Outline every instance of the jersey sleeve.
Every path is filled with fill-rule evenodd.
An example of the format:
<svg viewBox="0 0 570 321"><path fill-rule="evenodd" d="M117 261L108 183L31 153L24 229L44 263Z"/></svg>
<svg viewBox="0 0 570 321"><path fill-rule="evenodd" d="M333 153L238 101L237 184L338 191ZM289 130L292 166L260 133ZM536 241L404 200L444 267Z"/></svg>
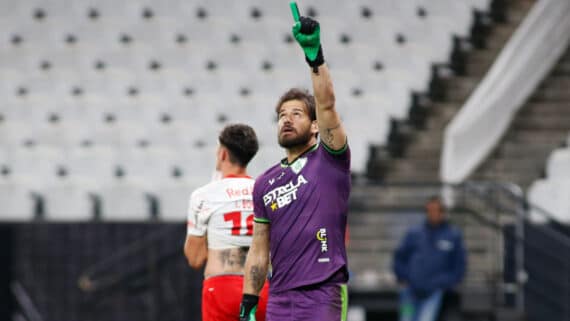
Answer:
<svg viewBox="0 0 570 321"><path fill-rule="evenodd" d="M261 179L257 179L254 185L253 193L254 215L254 222L267 224L271 222L267 214L264 203L263 198L261 183Z"/></svg>
<svg viewBox="0 0 570 321"><path fill-rule="evenodd" d="M188 211L187 232L188 235L199 236L206 236L207 226L211 214L207 204L206 200L195 193L193 193L190 198Z"/></svg>
<svg viewBox="0 0 570 321"><path fill-rule="evenodd" d="M322 148L326 158L331 161L334 165L340 169L345 171L349 171L350 169L351 152L348 143L348 139L346 143L342 148L338 150L334 150L329 147L325 144L321 143Z"/></svg>

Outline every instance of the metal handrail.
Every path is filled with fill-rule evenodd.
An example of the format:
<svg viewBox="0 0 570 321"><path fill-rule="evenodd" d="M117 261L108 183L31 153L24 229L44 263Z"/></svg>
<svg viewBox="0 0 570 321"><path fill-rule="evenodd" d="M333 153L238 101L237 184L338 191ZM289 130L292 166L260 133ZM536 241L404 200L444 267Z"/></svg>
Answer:
<svg viewBox="0 0 570 321"><path fill-rule="evenodd" d="M556 256L546 249L535 245L526 240L524 233L526 225L529 221L528 208L538 209L550 222L563 225L556 220L552 214L545 210L533 204L529 203L519 187L513 184L490 183L486 186L490 187L494 193L499 192L506 196L519 205L514 211L498 203L493 198L488 198L489 204L502 211L513 212L517 215L515 238L514 238L516 250L517 280L521 286L526 283L528 276L525 268L524 255L524 250L525 246L529 246L542 255L552 257ZM570 251L570 237L548 225L544 225L545 228L537 229L536 230ZM470 183L465 183L466 188L471 190L471 194L481 197L486 197L483 193ZM524 306L524 291L518 291L517 306L522 310ZM556 257L566 268L570 267L570 257ZM570 310L566 307L565 311L566 319L564 320L569 320ZM568 290L565 296L570 300L570 293ZM526 287L533 292L536 289ZM570 280L570 272L566 277Z"/></svg>
<svg viewBox="0 0 570 321"><path fill-rule="evenodd" d="M21 309L27 320L32 321L42 321L44 320L36 307L33 302L31 298L19 281L13 281L10 285L11 291L14 297L18 303Z"/></svg>
<svg viewBox="0 0 570 321"><path fill-rule="evenodd" d="M509 187L516 184L495 184L494 188L495 187L501 189L502 192L506 193L507 196L512 198L515 202L523 202L528 210L531 208L536 210L550 222L561 225L565 225L556 219L554 214L535 204L529 202L527 198L522 193L514 193ZM565 247L570 247L570 236L553 229L548 229L544 232L551 234L550 236L554 238L558 241L564 244ZM524 220L528 222L528 211L525 211L525 215Z"/></svg>

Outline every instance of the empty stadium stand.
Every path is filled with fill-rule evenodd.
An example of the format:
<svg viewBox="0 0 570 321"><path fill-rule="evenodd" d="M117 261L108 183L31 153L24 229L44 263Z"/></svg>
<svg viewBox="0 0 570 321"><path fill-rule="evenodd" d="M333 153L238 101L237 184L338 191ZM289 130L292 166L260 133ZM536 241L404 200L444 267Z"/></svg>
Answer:
<svg viewBox="0 0 570 321"><path fill-rule="evenodd" d="M389 183L408 182L432 182L439 181L439 170L443 141L443 132L445 127L456 114L490 67L504 45L532 5L532 1L509 1L508 11L502 13L497 9L488 13L477 11L473 11L473 22L469 37L458 35L454 37L449 63L434 64L428 92L414 92L408 117L403 120L393 120L390 125L387 144L374 148L369 160L367 173L371 178Z"/></svg>
<svg viewBox="0 0 570 321"><path fill-rule="evenodd" d="M30 1L2 2L0 14L0 158L3 170L2 180L41 197L49 199L45 213L29 212L30 204L20 205L27 217L68 217L70 221L116 217L119 221L123 215L107 206L113 200L104 200L112 188L131 188L154 197L158 206L167 206L157 193L161 185L170 186L169 174L141 170L152 165L141 160L155 158L157 149L168 154L169 171L178 173L177 184L186 184L188 192L211 178L217 131L226 123L241 121L252 123L260 135L261 152L252 164L252 174L256 175L280 158L275 142L273 105L281 93L290 86L310 86L301 53L290 36L291 17L286 3L249 0L244 2L170 1L135 1L117 4L113 1L40 2ZM365 173L370 144L381 146L386 144L391 119L403 120L407 117L413 91L427 92L433 62L446 62L452 48L451 34L464 37L469 34L473 9L487 10L489 0L396 2L390 1L313 1L301 2L301 11L322 21L327 60L332 68L338 100L338 107L349 130L353 154L353 171ZM81 191L73 210L53 193L75 186ZM129 206L142 210L147 207L145 197L136 197ZM75 155L91 153L102 162L87 159L84 167ZM156 215L160 220L163 211L157 208L156 213L133 214L141 219ZM124 153L135 150L141 157L124 162ZM81 211L75 215L54 214L55 209ZM38 159L47 159L28 171L24 168ZM27 153L31 156L21 162L11 156ZM24 175L34 179L22 181Z"/></svg>

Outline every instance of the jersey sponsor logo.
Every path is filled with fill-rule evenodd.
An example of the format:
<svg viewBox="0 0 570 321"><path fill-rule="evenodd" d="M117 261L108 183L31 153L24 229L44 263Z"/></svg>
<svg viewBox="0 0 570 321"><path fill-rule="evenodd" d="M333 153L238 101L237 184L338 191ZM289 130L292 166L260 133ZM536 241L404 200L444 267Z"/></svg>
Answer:
<svg viewBox="0 0 570 321"><path fill-rule="evenodd" d="M283 170L278 177L269 179L268 183L270 184L268 185L272 185L275 183L276 179L277 181L281 179L285 174L285 173Z"/></svg>
<svg viewBox="0 0 570 321"><path fill-rule="evenodd" d="M249 187L247 188L236 189L234 188L228 188L226 189L226 193L229 198L235 198L252 195L253 191L253 187Z"/></svg>
<svg viewBox="0 0 570 321"><path fill-rule="evenodd" d="M328 251L328 243L327 232L326 228L321 228L317 231L316 235L316 239L320 242L321 253L327 253ZM320 263L326 263L330 262L330 258L328 257L321 257L316 260Z"/></svg>
<svg viewBox="0 0 570 321"><path fill-rule="evenodd" d="M321 252L324 253L328 251L327 235L326 228L321 228L317 231L316 236L317 240L320 241L321 245Z"/></svg>
<svg viewBox="0 0 570 321"><path fill-rule="evenodd" d="M296 182L292 180L286 184L275 188L263 196L263 200L265 205L266 206L270 205L272 211L274 211L290 204L297 199L297 190L303 185L308 183L308 182L303 175L299 175Z"/></svg>

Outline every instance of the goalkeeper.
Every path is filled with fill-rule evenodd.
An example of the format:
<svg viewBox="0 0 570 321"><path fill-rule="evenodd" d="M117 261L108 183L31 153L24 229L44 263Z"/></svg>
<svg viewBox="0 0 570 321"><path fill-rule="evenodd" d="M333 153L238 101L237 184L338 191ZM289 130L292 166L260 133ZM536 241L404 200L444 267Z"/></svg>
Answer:
<svg viewBox="0 0 570 321"><path fill-rule="evenodd" d="M331 77L324 61L323 51L320 41L320 27L318 22L308 17L300 17L296 5L291 3L294 18L293 35L303 50L307 62L310 67L314 96L303 90L292 88L279 99L276 108L278 119L278 143L285 149L286 158L269 169L256 180L253 193L254 211L254 231L252 243L245 265L244 291L240 311L240 321L254 321L260 291L264 285L271 253L272 274L266 320L270 321L311 320L341 321L346 319L347 296L346 285L348 279L345 243L348 201L350 190L350 153L345 132L335 106L335 100Z"/></svg>

